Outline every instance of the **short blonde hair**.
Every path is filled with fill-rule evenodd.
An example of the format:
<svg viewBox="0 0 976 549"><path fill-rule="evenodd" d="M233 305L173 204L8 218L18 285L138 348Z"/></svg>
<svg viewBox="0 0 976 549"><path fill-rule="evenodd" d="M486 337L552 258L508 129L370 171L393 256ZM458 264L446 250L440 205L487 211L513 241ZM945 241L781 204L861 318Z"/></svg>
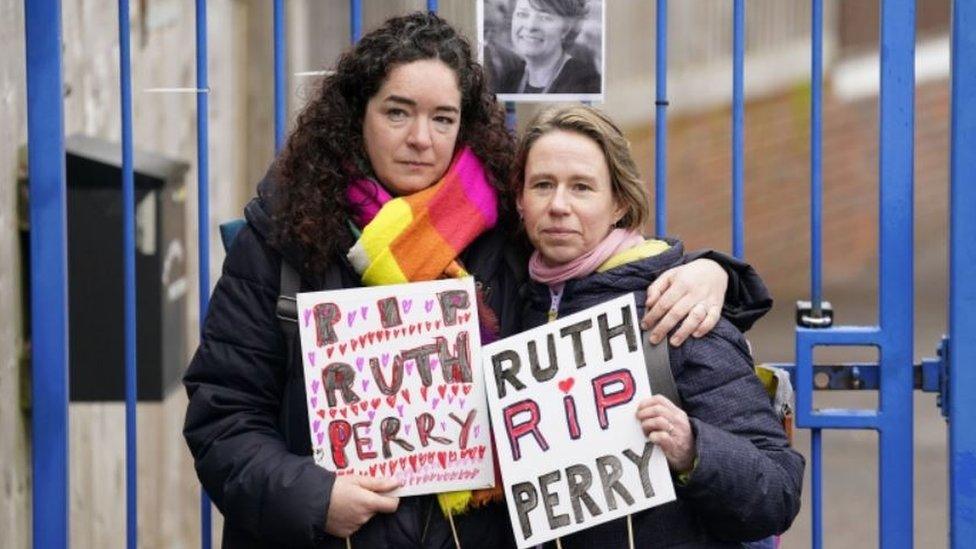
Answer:
<svg viewBox="0 0 976 549"><path fill-rule="evenodd" d="M591 139L600 146L609 170L613 196L624 210L624 214L617 226L624 229L641 230L651 217L650 193L640 178L638 170L631 154L629 143L618 128L605 113L596 108L584 105L555 106L538 113L529 124L518 145L510 189L514 196L522 196L527 158L534 143L542 136L555 131L565 131L577 133Z"/></svg>

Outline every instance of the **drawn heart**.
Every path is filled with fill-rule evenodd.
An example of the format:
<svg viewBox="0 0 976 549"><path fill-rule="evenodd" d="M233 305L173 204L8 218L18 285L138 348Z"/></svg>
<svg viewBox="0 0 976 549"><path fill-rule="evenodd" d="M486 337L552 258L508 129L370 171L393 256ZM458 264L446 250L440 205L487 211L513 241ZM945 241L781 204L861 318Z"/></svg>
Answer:
<svg viewBox="0 0 976 549"><path fill-rule="evenodd" d="M436 322L435 320L435 329L439 330L440 329L441 321L437 320Z"/></svg>
<svg viewBox="0 0 976 549"><path fill-rule="evenodd" d="M356 315L356 311L354 310L347 314L347 324L350 328L352 326L355 320Z"/></svg>
<svg viewBox="0 0 976 549"><path fill-rule="evenodd" d="M477 438L479 437L480 431L480 426L475 426L474 429L474 437Z"/></svg>
<svg viewBox="0 0 976 549"><path fill-rule="evenodd" d="M428 385L422 385L420 390L422 398L426 403L427 400Z"/></svg>
<svg viewBox="0 0 976 549"><path fill-rule="evenodd" d="M319 432L321 433L317 433L317 437L318 443L320 446L323 444L324 434L326 433Z"/></svg>
<svg viewBox="0 0 976 549"><path fill-rule="evenodd" d="M575 382L574 378L570 377L558 382L558 387L564 394L568 394L572 388Z"/></svg>
<svg viewBox="0 0 976 549"><path fill-rule="evenodd" d="M402 418L403 416L403 411L404 407L403 405L399 405L397 406L398 416Z"/></svg>
<svg viewBox="0 0 976 549"><path fill-rule="evenodd" d="M432 324L429 320L424 323L426 331L430 331L432 326Z"/></svg>
<svg viewBox="0 0 976 549"><path fill-rule="evenodd" d="M436 397L432 399L432 409L436 409L436 408L440 401L441 400Z"/></svg>
<svg viewBox="0 0 976 549"><path fill-rule="evenodd" d="M394 393L393 395L389 395L386 397L386 401L388 405L392 408L395 406L396 399L396 395Z"/></svg>
<svg viewBox="0 0 976 549"><path fill-rule="evenodd" d="M314 367L315 365L315 352L313 351L307 354L309 365Z"/></svg>
<svg viewBox="0 0 976 549"><path fill-rule="evenodd" d="M396 461L393 461L389 462L389 473L390 475L394 475L397 464L397 462Z"/></svg>
<svg viewBox="0 0 976 549"><path fill-rule="evenodd" d="M408 460L413 470L416 472L417 460L417 456L415 454L408 456Z"/></svg>
<svg viewBox="0 0 976 549"><path fill-rule="evenodd" d="M451 390L454 395L456 396L458 392L459 388L457 384L452 384L451 386Z"/></svg>
<svg viewBox="0 0 976 549"><path fill-rule="evenodd" d="M313 397L310 399L310 403L312 408L316 408L317 406L317 397Z"/></svg>
<svg viewBox="0 0 976 549"><path fill-rule="evenodd" d="M404 427L404 431L408 436L411 428L411 426L410 424L406 424Z"/></svg>
<svg viewBox="0 0 976 549"><path fill-rule="evenodd" d="M357 347L357 341L356 339L352 339L349 341L352 351L355 351Z"/></svg>
<svg viewBox="0 0 976 549"><path fill-rule="evenodd" d="M368 335L364 334L359 336L358 340L361 347L365 347L365 345L367 340L367 336Z"/></svg>
<svg viewBox="0 0 976 549"><path fill-rule="evenodd" d="M375 411L373 410L369 410L367 415L371 421L374 419L375 415Z"/></svg>
<svg viewBox="0 0 976 549"><path fill-rule="evenodd" d="M442 430L446 432L447 430L446 426L446 422L442 421L441 424Z"/></svg>
<svg viewBox="0 0 976 549"><path fill-rule="evenodd" d="M412 299L405 299L401 301L401 306L404 313L405 314L409 313L410 310L412 306Z"/></svg>
<svg viewBox="0 0 976 549"><path fill-rule="evenodd" d="M445 394L447 387L446 385L439 385L438 388L438 392L442 398L446 395Z"/></svg>
<svg viewBox="0 0 976 549"><path fill-rule="evenodd" d="M463 391L465 395L469 394L470 390L471 392L472 385L470 384L465 384L462 388Z"/></svg>
<svg viewBox="0 0 976 549"><path fill-rule="evenodd" d="M404 388L400 393L400 394L409 405L410 402L410 396L409 389Z"/></svg>
<svg viewBox="0 0 976 549"><path fill-rule="evenodd" d="M434 303L432 299L430 299L425 301L425 303L424 307L426 312L429 313L431 312Z"/></svg>
<svg viewBox="0 0 976 549"><path fill-rule="evenodd" d="M381 357L381 361L383 366L387 366L388 363L390 358L390 354L388 353L383 353Z"/></svg>
<svg viewBox="0 0 976 549"><path fill-rule="evenodd" d="M465 400L464 398L460 398L459 401L460 409L462 409L463 410L465 406Z"/></svg>
<svg viewBox="0 0 976 549"><path fill-rule="evenodd" d="M320 418L324 419L324 410L317 410L316 414L317 413L318 414Z"/></svg>
<svg viewBox="0 0 976 549"><path fill-rule="evenodd" d="M369 381L368 379L364 379L361 383L363 391L365 392L367 389L369 385Z"/></svg>
<svg viewBox="0 0 976 549"><path fill-rule="evenodd" d="M360 310L360 314L363 320L366 320L368 311L368 307L366 306L361 306Z"/></svg>
<svg viewBox="0 0 976 549"><path fill-rule="evenodd" d="M345 350L347 346L345 343L341 343L340 345L339 343L339 349L340 355L344 355L345 354Z"/></svg>
<svg viewBox="0 0 976 549"><path fill-rule="evenodd" d="M364 358L362 357L358 357L355 362L356 364L357 371L361 373L364 365Z"/></svg>
<svg viewBox="0 0 976 549"><path fill-rule="evenodd" d="M367 332L366 336L370 344L372 345L375 341L377 337L377 332Z"/></svg>
<svg viewBox="0 0 976 549"><path fill-rule="evenodd" d="M380 405L381 401L381 399L377 397L377 398L372 399L371 404L373 409L375 410Z"/></svg>
<svg viewBox="0 0 976 549"><path fill-rule="evenodd" d="M337 409L335 408L331 408L330 407L329 412L331 418L335 418L336 412L337 414Z"/></svg>
<svg viewBox="0 0 976 549"><path fill-rule="evenodd" d="M340 415L344 418L348 417L347 416L347 412L346 408L343 408L339 410Z"/></svg>
<svg viewBox="0 0 976 549"><path fill-rule="evenodd" d="M313 393L317 392L320 384L320 382L318 379L314 379L311 385L311 388Z"/></svg>
<svg viewBox="0 0 976 549"><path fill-rule="evenodd" d="M369 403L365 400L360 403L360 408L362 411L366 411L369 407Z"/></svg>
<svg viewBox="0 0 976 549"><path fill-rule="evenodd" d="M306 309L303 313L305 327L308 327L310 322L312 311L311 309Z"/></svg>
<svg viewBox="0 0 976 549"><path fill-rule="evenodd" d="M317 433L320 429L321 425L321 421L317 419L313 423L313 431Z"/></svg>
<svg viewBox="0 0 976 549"><path fill-rule="evenodd" d="M437 458L442 468L446 468L447 455L445 451L440 451L438 452L437 453Z"/></svg>
<svg viewBox="0 0 976 549"><path fill-rule="evenodd" d="M413 362L411 361L405 363L405 367L407 376L411 376L412 374L413 366Z"/></svg>
<svg viewBox="0 0 976 549"><path fill-rule="evenodd" d="M333 346L329 346L326 350L327 356L327 358L331 358L333 351L334 353L334 348Z"/></svg>

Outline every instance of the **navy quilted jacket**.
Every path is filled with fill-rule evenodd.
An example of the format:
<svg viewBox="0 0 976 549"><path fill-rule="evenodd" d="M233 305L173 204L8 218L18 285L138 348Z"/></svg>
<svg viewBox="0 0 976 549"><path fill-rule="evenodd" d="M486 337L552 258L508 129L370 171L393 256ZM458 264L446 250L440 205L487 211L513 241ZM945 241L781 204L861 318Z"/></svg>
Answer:
<svg viewBox="0 0 976 549"><path fill-rule="evenodd" d="M804 458L789 447L783 428L774 414L768 396L753 371L753 364L744 336L724 318L711 333L700 339L691 338L678 348L670 347L670 360L676 383L696 438L698 464L685 486L676 485L676 501L633 515L635 547L739 547L741 542L761 539L787 530L799 510ZM671 240L672 247L661 254L566 283L558 308L560 318L629 292L635 294L641 317L648 280L683 261L683 246ZM628 547L626 521L622 519L600 525L560 540L564 548ZM546 323L551 301L548 286L533 282L524 320L526 329Z"/></svg>

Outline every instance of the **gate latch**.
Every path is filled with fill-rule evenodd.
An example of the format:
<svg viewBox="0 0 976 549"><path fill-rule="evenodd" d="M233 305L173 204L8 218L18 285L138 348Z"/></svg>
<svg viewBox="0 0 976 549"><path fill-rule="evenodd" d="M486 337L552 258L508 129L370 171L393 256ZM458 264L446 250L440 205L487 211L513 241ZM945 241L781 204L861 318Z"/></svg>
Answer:
<svg viewBox="0 0 976 549"><path fill-rule="evenodd" d="M832 326L834 313L830 301L821 301L819 310L815 310L811 302L801 300L796 302L796 325L800 327L809 328L828 328Z"/></svg>
<svg viewBox="0 0 976 549"><path fill-rule="evenodd" d="M938 392L937 403L944 418L948 419L949 403L950 396L949 391L949 376L948 337L943 336L937 349L937 357L922 358L920 373L920 380L916 382L916 387L920 387L924 392Z"/></svg>

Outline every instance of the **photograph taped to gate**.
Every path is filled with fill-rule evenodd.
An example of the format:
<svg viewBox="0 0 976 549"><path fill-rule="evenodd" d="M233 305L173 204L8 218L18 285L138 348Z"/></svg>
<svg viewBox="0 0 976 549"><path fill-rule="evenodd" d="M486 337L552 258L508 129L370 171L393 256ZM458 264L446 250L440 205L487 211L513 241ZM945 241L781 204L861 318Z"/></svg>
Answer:
<svg viewBox="0 0 976 549"><path fill-rule="evenodd" d="M478 5L478 27L480 56L491 88L501 101L535 102L546 101L602 101L604 96L605 12L603 0L479 0Z"/></svg>

